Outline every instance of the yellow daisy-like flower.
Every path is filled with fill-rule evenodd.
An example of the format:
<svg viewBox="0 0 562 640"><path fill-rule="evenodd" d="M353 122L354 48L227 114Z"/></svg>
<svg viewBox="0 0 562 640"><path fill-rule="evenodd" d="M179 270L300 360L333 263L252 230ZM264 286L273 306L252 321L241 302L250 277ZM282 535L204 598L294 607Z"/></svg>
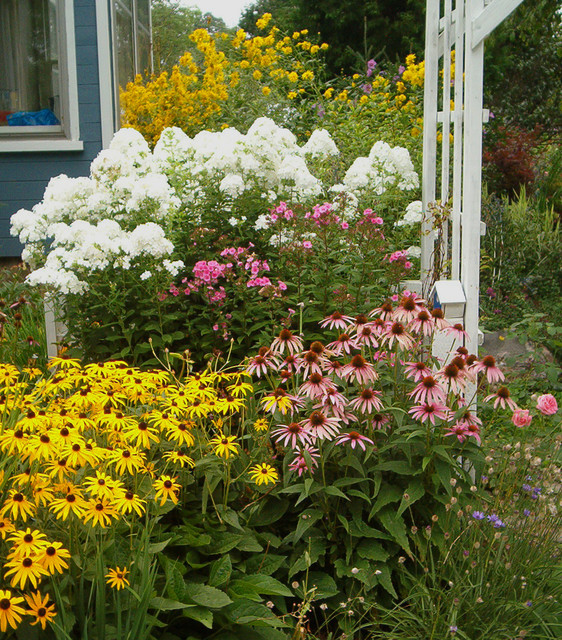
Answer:
<svg viewBox="0 0 562 640"><path fill-rule="evenodd" d="M86 503L82 496L80 491L76 489L70 489L63 498L56 499L51 502L49 506L50 511L56 514L56 518L59 519L66 520L71 512L80 518L81 518L85 512Z"/></svg>
<svg viewBox="0 0 562 640"><path fill-rule="evenodd" d="M83 519L84 524L87 524L90 520L93 526L100 526L103 528L111 524L112 520L118 518L118 513L116 509L109 501L103 499L101 500L94 500L86 502L86 510Z"/></svg>
<svg viewBox="0 0 562 640"><path fill-rule="evenodd" d="M50 600L48 593L43 597L40 592L37 591L30 595L26 595L25 599L28 605L29 609L26 614L35 616L35 620L30 623L33 626L39 623L44 631L47 623L53 620L56 615L53 603L49 604Z"/></svg>
<svg viewBox="0 0 562 640"><path fill-rule="evenodd" d="M2 540L6 539L7 534L15 530L15 525L7 518L2 518L0 521L0 536Z"/></svg>
<svg viewBox="0 0 562 640"><path fill-rule="evenodd" d="M23 494L15 489L11 489L9 493L9 498L5 502L0 512L0 516L6 516L10 514L11 519L14 520L20 517L24 522L35 514L36 509L35 505L28 500Z"/></svg>
<svg viewBox="0 0 562 640"><path fill-rule="evenodd" d="M145 510L144 505L146 501L142 499L131 491L125 491L115 499L115 505L119 512L123 514L132 513L134 511L141 517Z"/></svg>
<svg viewBox="0 0 562 640"><path fill-rule="evenodd" d="M190 457L186 454L181 451L170 451L163 454L163 457L168 460L173 464L179 464L183 469L186 465L192 468L195 466L195 461Z"/></svg>
<svg viewBox="0 0 562 640"><path fill-rule="evenodd" d="M175 479L168 475L163 475L162 477L154 481L153 485L156 490L155 499L158 503L158 499L161 498L160 502L160 506L164 505L169 497L175 505L178 503L178 494L181 487L175 480Z"/></svg>
<svg viewBox="0 0 562 640"><path fill-rule="evenodd" d="M71 558L70 553L67 549L63 548L61 542L53 542L45 547L41 553L37 558L38 563L52 576L55 572L62 573L64 569L68 569L68 564L65 560Z"/></svg>
<svg viewBox="0 0 562 640"><path fill-rule="evenodd" d="M67 356L62 355L60 356L51 358L47 363L47 367L50 369L57 367L61 370L64 370L80 368L80 361L77 359L73 359Z"/></svg>
<svg viewBox="0 0 562 640"><path fill-rule="evenodd" d="M10 584L13 587L19 585L22 590L28 581L36 588L42 577L48 574L47 570L43 568L36 558L32 557L25 557L21 558L16 558L7 562L3 567L9 569L5 574L5 578L12 576Z"/></svg>
<svg viewBox="0 0 562 640"><path fill-rule="evenodd" d="M8 537L8 541L12 542L12 549L8 557L9 559L26 557L37 554L49 544L46 539L46 535L38 530L32 530L28 527L25 531L20 530L13 533Z"/></svg>
<svg viewBox="0 0 562 640"><path fill-rule="evenodd" d="M115 492L115 481L110 476L103 472L96 470L96 477L89 477L83 480L82 484L86 487L86 491L92 496L99 498L113 499Z"/></svg>
<svg viewBox="0 0 562 640"><path fill-rule="evenodd" d="M216 407L217 411L223 414L227 414L232 413L238 410L244 406L244 398L237 398L231 395L225 397L220 399L216 403Z"/></svg>
<svg viewBox="0 0 562 640"><path fill-rule="evenodd" d="M234 441L236 440L235 436L227 436L221 432L209 441L209 445L213 447L215 455L228 459L231 454L236 455L238 454L239 445Z"/></svg>
<svg viewBox="0 0 562 640"><path fill-rule="evenodd" d="M269 423L264 419L257 419L253 424L254 429L259 432L267 431L269 427Z"/></svg>
<svg viewBox="0 0 562 640"><path fill-rule="evenodd" d="M126 471L132 475L139 471L144 467L145 461L143 454L132 448L127 448L123 449L116 449L109 454L108 460L114 464L116 473L119 475Z"/></svg>
<svg viewBox="0 0 562 640"><path fill-rule="evenodd" d="M12 595L10 590L0 590L0 631L5 632L9 626L15 630L22 619L21 615L25 615L25 610L18 605L24 601L24 597L16 597Z"/></svg>
<svg viewBox="0 0 562 640"><path fill-rule="evenodd" d="M274 483L278 480L278 474L276 470L270 465L266 463L262 463L254 466L250 468L250 475L251 479L259 485L263 484L267 484Z"/></svg>
<svg viewBox="0 0 562 640"><path fill-rule="evenodd" d="M107 584L112 588L117 590L124 589L125 585L129 585L130 583L126 576L130 572L125 567L121 569L118 566L114 569L109 569L109 573L104 576L107 578Z"/></svg>
<svg viewBox="0 0 562 640"><path fill-rule="evenodd" d="M191 432L191 429L194 425L190 422L181 422L174 426L166 429L166 437L171 440L176 441L179 445L184 444L188 447L194 445L194 438Z"/></svg>

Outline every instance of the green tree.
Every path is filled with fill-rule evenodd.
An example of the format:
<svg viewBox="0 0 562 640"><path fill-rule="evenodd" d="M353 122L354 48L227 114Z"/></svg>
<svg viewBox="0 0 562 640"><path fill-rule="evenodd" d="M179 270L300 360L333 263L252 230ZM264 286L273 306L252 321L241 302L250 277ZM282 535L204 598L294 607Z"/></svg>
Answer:
<svg viewBox="0 0 562 640"><path fill-rule="evenodd" d="M199 28L205 28L211 32L227 30L224 21L207 12L203 13L199 8L182 6L178 0L152 0L152 27L154 66L155 73L159 74L163 71L170 71L185 51L191 48L189 34Z"/></svg>
<svg viewBox="0 0 562 640"><path fill-rule="evenodd" d="M307 28L311 35L316 34L331 46L326 58L329 71L335 75L343 71L348 73L362 68L369 58L394 62L401 60L409 53L423 54L425 26L425 0L324 0L318 3L307 0L259 0L251 5L244 14L241 25L251 32L255 32L255 18L265 12L272 13L276 25L287 31Z"/></svg>

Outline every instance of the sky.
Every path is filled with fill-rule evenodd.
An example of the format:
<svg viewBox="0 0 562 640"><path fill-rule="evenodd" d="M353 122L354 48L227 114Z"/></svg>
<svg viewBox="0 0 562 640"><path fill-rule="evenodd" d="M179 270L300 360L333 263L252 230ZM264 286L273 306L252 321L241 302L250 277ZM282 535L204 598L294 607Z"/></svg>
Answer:
<svg viewBox="0 0 562 640"><path fill-rule="evenodd" d="M248 5L252 4L252 0L182 0L182 4L186 6L197 6L203 13L208 12L223 19L228 27L232 27L236 25L241 15L242 10Z"/></svg>

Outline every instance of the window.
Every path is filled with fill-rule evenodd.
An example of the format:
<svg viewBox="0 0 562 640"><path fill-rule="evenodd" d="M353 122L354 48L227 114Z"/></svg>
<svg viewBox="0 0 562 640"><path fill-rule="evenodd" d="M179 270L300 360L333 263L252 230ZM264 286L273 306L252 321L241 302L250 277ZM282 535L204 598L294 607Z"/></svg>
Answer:
<svg viewBox="0 0 562 640"><path fill-rule="evenodd" d="M116 77L117 89L116 96L119 92L118 87L125 88L128 82L133 81L137 74L146 74L152 71L151 35L150 14L150 0L114 0L114 49L116 61L115 65L117 72Z"/></svg>
<svg viewBox="0 0 562 640"><path fill-rule="evenodd" d="M0 113L0 151L19 151L81 149L78 128L76 73L75 64L73 3L60 0L0 0ZM63 28L70 24L72 29Z"/></svg>

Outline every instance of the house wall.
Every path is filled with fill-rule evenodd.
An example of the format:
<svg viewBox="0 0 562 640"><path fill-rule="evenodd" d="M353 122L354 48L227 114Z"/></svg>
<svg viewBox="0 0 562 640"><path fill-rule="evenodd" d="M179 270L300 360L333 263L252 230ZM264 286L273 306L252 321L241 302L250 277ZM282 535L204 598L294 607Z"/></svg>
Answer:
<svg viewBox="0 0 562 640"><path fill-rule="evenodd" d="M9 223L11 215L21 208L29 209L42 199L43 193L50 178L63 173L71 177L88 176L90 164L102 148L102 137L101 126L95 0L74 0L74 9L77 67L80 139L84 142L84 151L50 152L0 153L0 258L15 257L21 254L22 246L17 239L10 236Z"/></svg>

